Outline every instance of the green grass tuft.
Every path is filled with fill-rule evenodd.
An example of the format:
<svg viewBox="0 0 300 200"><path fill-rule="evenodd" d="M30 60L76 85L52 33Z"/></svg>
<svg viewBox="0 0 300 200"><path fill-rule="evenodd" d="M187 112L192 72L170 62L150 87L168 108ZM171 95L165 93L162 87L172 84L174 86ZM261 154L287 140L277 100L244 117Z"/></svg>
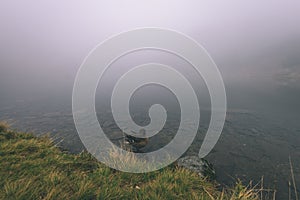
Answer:
<svg viewBox="0 0 300 200"><path fill-rule="evenodd" d="M0 122L0 132L7 132L8 128L9 128L9 126L7 122Z"/></svg>

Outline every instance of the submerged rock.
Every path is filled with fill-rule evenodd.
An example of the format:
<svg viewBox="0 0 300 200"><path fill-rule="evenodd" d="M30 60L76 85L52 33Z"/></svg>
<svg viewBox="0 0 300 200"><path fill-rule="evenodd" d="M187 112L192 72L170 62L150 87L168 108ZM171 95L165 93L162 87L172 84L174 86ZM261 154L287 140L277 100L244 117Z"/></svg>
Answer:
<svg viewBox="0 0 300 200"><path fill-rule="evenodd" d="M183 167L190 170L195 172L199 174L199 176L204 177L206 177L210 179L215 179L216 176L215 171L212 164L210 163L206 160L197 156L186 156L177 160L177 164L179 167Z"/></svg>

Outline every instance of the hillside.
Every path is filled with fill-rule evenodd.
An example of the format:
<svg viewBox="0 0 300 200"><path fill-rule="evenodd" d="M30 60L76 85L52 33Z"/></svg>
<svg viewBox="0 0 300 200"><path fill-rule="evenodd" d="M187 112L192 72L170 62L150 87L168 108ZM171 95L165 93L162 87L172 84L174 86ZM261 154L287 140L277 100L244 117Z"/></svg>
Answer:
<svg viewBox="0 0 300 200"><path fill-rule="evenodd" d="M220 188L217 183L200 177L196 174L186 169L176 167L175 165L154 172L142 174L135 174L120 172L109 168L95 160L89 153L84 152L76 155L65 152L55 146L49 137L36 137L29 133L25 133L12 130L4 123L0 123L0 199L109 199L233 199L259 199L258 190L244 186L238 182L234 188Z"/></svg>

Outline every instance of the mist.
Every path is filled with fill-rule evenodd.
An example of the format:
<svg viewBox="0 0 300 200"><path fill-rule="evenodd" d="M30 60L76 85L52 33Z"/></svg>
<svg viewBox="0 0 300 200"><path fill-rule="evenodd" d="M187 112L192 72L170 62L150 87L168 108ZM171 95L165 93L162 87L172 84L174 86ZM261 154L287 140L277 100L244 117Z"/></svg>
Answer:
<svg viewBox="0 0 300 200"><path fill-rule="evenodd" d="M224 2L196 1L183 2L179 1L124 1L120 2L116 1L103 2L93 1L82 2L76 1L28 1L24 2L3 0L0 4L0 45L0 80L1 106L5 106L22 101L38 101L46 106L57 104L71 107L72 89L76 73L84 59L95 46L112 35L138 27L158 27L172 29L183 33L193 38L207 50L217 65L223 77L226 88L229 109L247 109L298 113L300 109L300 3L296 1L282 1L262 2L257 0L253 1L228 1ZM103 96L108 95L111 88L119 76L132 66L150 61L160 62L169 64L182 72L192 83L203 103L209 106L209 97L201 77L194 76L189 65L167 54L151 52L147 55L145 52L132 55L116 63L106 77L107 83L103 82L97 93Z"/></svg>

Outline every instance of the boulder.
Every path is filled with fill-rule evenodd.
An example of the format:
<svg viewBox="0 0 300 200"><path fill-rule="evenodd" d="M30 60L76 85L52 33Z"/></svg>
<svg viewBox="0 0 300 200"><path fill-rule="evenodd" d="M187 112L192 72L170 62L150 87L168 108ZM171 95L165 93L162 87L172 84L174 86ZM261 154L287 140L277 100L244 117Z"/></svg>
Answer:
<svg viewBox="0 0 300 200"><path fill-rule="evenodd" d="M197 156L186 156L177 160L177 166L186 168L197 173L198 175L202 177L206 177L212 180L215 179L216 176L215 171L212 164L210 163L206 160Z"/></svg>

